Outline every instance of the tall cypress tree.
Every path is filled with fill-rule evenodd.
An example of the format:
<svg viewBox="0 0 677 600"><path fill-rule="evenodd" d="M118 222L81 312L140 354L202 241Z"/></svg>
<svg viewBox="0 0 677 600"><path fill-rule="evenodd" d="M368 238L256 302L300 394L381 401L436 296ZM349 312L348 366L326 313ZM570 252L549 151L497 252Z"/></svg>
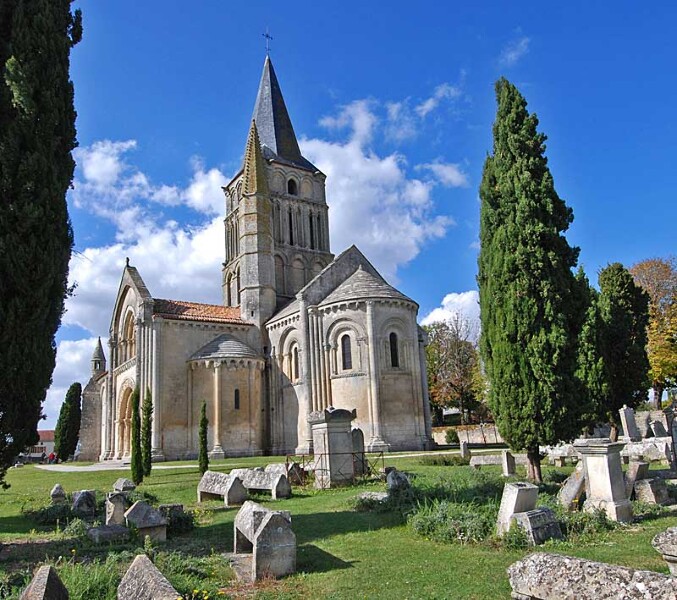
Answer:
<svg viewBox="0 0 677 600"><path fill-rule="evenodd" d="M539 446L573 438L579 430L583 410L578 381L575 377L577 340L582 318L576 313L581 301L572 269L577 263L578 249L570 246L563 235L573 218L572 211L556 193L545 155L545 135L537 131L538 118L526 110L527 103L514 85L502 78L495 84L498 107L493 130L493 154L486 158L480 192L481 201L479 273L478 278L482 325L481 350L490 384L489 402L501 435L512 448L527 451L530 478L541 481Z"/></svg>
<svg viewBox="0 0 677 600"><path fill-rule="evenodd" d="M132 481L137 485L141 483L144 475L141 448L141 430L140 407L140 395L139 388L135 387L130 399L132 407L131 428L131 473Z"/></svg>
<svg viewBox="0 0 677 600"><path fill-rule="evenodd" d="M5 472L20 451L37 441L37 424L55 363L55 333L60 323L67 289L68 266L73 242L65 196L73 177L74 163L70 153L76 145L75 116L72 83L69 78L69 57L71 48L81 39L81 12L70 13L70 0L3 0L0 4L0 361L3 370L0 379L0 484L4 485Z"/></svg>
<svg viewBox="0 0 677 600"><path fill-rule="evenodd" d="M81 414L81 384L77 382L70 385L64 401L61 407L55 430L54 438L55 444L55 452L59 458L63 460L74 454L76 449L79 435Z"/></svg>
<svg viewBox="0 0 677 600"><path fill-rule="evenodd" d="M147 388L142 407L141 441L143 470L144 477L150 476L152 467L152 417L153 409L151 391Z"/></svg>
<svg viewBox="0 0 677 600"><path fill-rule="evenodd" d="M208 421L206 413L206 403L204 400L201 407L201 415L199 423L199 454L198 458L200 474L204 474L209 468L208 446Z"/></svg>

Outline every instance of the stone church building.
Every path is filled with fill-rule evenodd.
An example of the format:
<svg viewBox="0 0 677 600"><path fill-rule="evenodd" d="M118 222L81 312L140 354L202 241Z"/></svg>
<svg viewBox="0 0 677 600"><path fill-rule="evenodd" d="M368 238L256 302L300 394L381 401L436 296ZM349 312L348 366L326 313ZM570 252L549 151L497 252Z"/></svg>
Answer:
<svg viewBox="0 0 677 600"><path fill-rule="evenodd" d="M152 452L157 461L197 457L200 408L206 402L209 425L209 448L212 457L313 452L308 414L331 406L358 411L353 426L361 428L369 451L418 450L432 446L424 348L425 336L417 321L418 304L388 284L354 245L335 257L330 251L325 175L302 156L270 58L266 58L240 172L225 187L225 260L222 272L223 305L213 305L152 297L138 270L126 261L110 324L108 361L99 341L92 358L92 376L84 390L80 457L89 460L120 460L130 455L131 393L136 386L143 396L149 389L153 404Z"/></svg>

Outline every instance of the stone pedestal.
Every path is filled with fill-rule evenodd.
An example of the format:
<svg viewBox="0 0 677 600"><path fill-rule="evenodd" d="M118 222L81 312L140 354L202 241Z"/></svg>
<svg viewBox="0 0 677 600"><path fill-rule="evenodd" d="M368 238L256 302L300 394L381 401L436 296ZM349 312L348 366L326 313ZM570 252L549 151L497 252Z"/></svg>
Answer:
<svg viewBox="0 0 677 600"><path fill-rule="evenodd" d="M525 482L516 482L514 483L505 483L497 521L497 534L500 536L509 531L513 517L517 513L527 512L535 509L538 496L538 486Z"/></svg>
<svg viewBox="0 0 677 600"><path fill-rule="evenodd" d="M576 440L575 449L581 455L584 464L587 498L584 504L584 510L591 511L598 509L603 509L611 520L622 522L629 522L633 518L631 505L626 495L625 486L620 453L624 446L625 442L617 442L613 443L607 438Z"/></svg>
<svg viewBox="0 0 677 600"><path fill-rule="evenodd" d="M637 426L633 409L624 405L619 411L620 416L625 439L627 441L637 441L641 440L641 434Z"/></svg>
<svg viewBox="0 0 677 600"><path fill-rule="evenodd" d="M318 489L350 484L354 478L353 455L353 442L351 430L351 421L356 418L356 409L351 411L330 407L325 410L311 413L308 418L312 433L315 462L315 485Z"/></svg>

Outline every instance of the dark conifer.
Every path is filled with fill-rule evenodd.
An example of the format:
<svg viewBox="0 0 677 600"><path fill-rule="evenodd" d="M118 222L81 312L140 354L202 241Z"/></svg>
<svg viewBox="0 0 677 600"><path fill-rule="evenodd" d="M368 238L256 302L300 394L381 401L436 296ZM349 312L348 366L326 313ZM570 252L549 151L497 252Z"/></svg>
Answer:
<svg viewBox="0 0 677 600"><path fill-rule="evenodd" d="M66 460L75 453L79 436L81 413L81 384L76 382L71 385L68 390L64 401L61 407L54 434L55 452L60 460Z"/></svg>
<svg viewBox="0 0 677 600"><path fill-rule="evenodd" d="M209 469L208 444L208 424L209 424L206 413L206 403L204 400L201 407L201 415L199 425L199 469L201 474L203 474Z"/></svg>
<svg viewBox="0 0 677 600"><path fill-rule="evenodd" d="M143 465L141 449L141 430L140 407L140 395L139 388L135 387L130 399L132 412L131 421L131 477L133 482L138 486L143 480L144 473L143 470Z"/></svg>
<svg viewBox="0 0 677 600"><path fill-rule="evenodd" d="M147 388L142 407L141 443L142 449L143 473L145 478L150 475L152 467L152 419L153 409L151 391Z"/></svg>

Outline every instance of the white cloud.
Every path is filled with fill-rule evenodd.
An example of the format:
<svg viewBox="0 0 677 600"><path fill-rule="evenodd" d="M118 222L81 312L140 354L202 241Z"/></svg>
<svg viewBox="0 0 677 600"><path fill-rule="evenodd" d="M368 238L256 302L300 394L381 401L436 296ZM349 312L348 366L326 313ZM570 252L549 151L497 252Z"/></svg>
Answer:
<svg viewBox="0 0 677 600"><path fill-rule="evenodd" d="M81 165L85 178L97 186L109 186L115 184L126 166L121 156L129 150L136 148L136 140L113 142L109 140L103 140L94 143L88 148L77 148L74 152L75 158Z"/></svg>
<svg viewBox="0 0 677 600"><path fill-rule="evenodd" d="M418 133L418 123L416 117L412 111L407 100L397 102L392 102L386 103L386 111L387 117L385 127L385 134L388 139L397 142L401 142L415 137Z"/></svg>
<svg viewBox="0 0 677 600"><path fill-rule="evenodd" d="M455 86L448 83L443 83L436 87L432 96L422 101L416 106L415 110L419 117L424 118L431 112L436 109L443 100L450 99L456 99L460 97L462 93L461 86Z"/></svg>
<svg viewBox="0 0 677 600"><path fill-rule="evenodd" d="M371 141L374 129L378 121L376 114L371 110L375 103L371 100L367 100L363 99L354 101L347 105L343 106L337 116L325 116L320 120L320 124L326 128L339 130L347 128L351 129L351 137L353 141L359 144L367 144Z"/></svg>
<svg viewBox="0 0 677 600"><path fill-rule="evenodd" d="M471 323L479 327L479 318L480 314L479 301L479 293L475 290L470 290L464 292L447 294L442 301L441 306L434 309L420 320L422 325L428 325L435 322L444 321L451 319L455 316L459 315L465 318Z"/></svg>
<svg viewBox="0 0 677 600"><path fill-rule="evenodd" d="M527 54L529 50L530 38L526 37L520 37L522 38L515 39L509 42L502 50L498 60L500 65L506 67L510 67L516 64L523 56Z"/></svg>
<svg viewBox="0 0 677 600"><path fill-rule="evenodd" d="M459 163L444 163L438 160L433 162L417 165L416 170L428 170L432 173L439 183L446 187L468 187L469 183L468 176L462 169Z"/></svg>

